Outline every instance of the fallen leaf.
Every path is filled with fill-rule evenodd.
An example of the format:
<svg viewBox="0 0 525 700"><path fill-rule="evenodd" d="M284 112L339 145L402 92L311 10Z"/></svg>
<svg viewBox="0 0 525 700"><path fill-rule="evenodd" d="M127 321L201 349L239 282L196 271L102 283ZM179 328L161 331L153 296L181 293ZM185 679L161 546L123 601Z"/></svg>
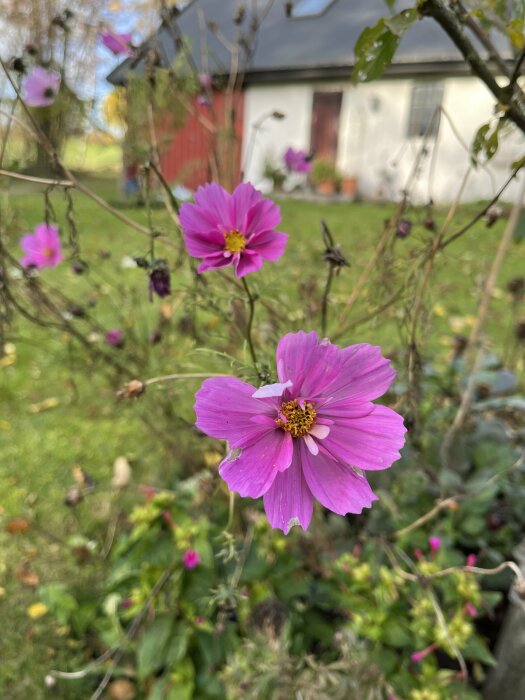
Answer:
<svg viewBox="0 0 525 700"><path fill-rule="evenodd" d="M22 564L15 569L15 574L18 580L25 585L32 587L37 587L40 583L39 577L35 572L31 570L27 564Z"/></svg>
<svg viewBox="0 0 525 700"><path fill-rule="evenodd" d="M131 479L132 472L131 467L126 457L120 456L114 462L113 470L114 474L111 485L116 488L122 488L128 485Z"/></svg>
<svg viewBox="0 0 525 700"><path fill-rule="evenodd" d="M117 679L110 684L108 688L110 698L113 700L134 700L136 697L136 689L133 683L126 679Z"/></svg>
<svg viewBox="0 0 525 700"><path fill-rule="evenodd" d="M35 620L40 618L47 614L48 610L47 606L40 602L33 604L27 608L27 614L30 618Z"/></svg>
<svg viewBox="0 0 525 700"><path fill-rule="evenodd" d="M6 523L5 528L6 532L10 534L24 534L31 530L31 524L25 517L17 516L12 518Z"/></svg>

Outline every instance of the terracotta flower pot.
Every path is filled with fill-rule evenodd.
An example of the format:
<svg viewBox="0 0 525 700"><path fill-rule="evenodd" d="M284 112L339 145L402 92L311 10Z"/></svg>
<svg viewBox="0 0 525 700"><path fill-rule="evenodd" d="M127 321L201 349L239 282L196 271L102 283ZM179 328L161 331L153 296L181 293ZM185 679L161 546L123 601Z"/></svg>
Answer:
<svg viewBox="0 0 525 700"><path fill-rule="evenodd" d="M349 177L351 176L343 178L341 185L341 194L346 197L355 198L357 194L358 188L358 179L355 177Z"/></svg>
<svg viewBox="0 0 525 700"><path fill-rule="evenodd" d="M321 195L326 196L330 196L335 194L335 183L331 180L324 180L319 182L317 186L317 192Z"/></svg>

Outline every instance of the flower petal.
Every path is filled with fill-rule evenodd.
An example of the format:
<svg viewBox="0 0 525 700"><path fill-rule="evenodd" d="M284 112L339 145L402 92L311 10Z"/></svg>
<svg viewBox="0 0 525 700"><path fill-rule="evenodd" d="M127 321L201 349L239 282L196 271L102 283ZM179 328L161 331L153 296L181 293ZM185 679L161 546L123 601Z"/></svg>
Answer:
<svg viewBox="0 0 525 700"><path fill-rule="evenodd" d="M205 256L197 270L198 273L202 273L209 270L218 269L225 267L232 264L232 257L228 257L224 255L222 251Z"/></svg>
<svg viewBox="0 0 525 700"><path fill-rule="evenodd" d="M288 234L277 231L265 231L264 233L255 235L249 242L249 249L259 253L265 260L276 261L283 255L288 239Z"/></svg>
<svg viewBox="0 0 525 700"><path fill-rule="evenodd" d="M201 214L205 217L213 224L222 226L226 230L230 230L234 228L234 222L232 214L232 200L231 196L226 190L216 183L209 183L197 189L195 196L195 202L201 209Z"/></svg>
<svg viewBox="0 0 525 700"><path fill-rule="evenodd" d="M286 535L296 522L305 530L308 528L313 510L313 496L304 478L298 449L297 448L289 468L283 472L278 474L269 490L264 495L264 506L270 525L274 528L280 528Z"/></svg>
<svg viewBox="0 0 525 700"><path fill-rule="evenodd" d="M285 335L279 343L276 354L278 375L281 382L291 378L294 384L294 395L311 398L324 394L325 388L333 383L339 373L342 361L340 348L326 341L321 341L318 335L314 332L307 333L301 331Z"/></svg>
<svg viewBox="0 0 525 700"><path fill-rule="evenodd" d="M364 507L370 507L373 501L377 499L364 476L358 476L351 469L336 461L321 452L316 456L311 455L306 446L301 444L301 461L305 479L313 495L323 506L340 515L349 513L360 514Z"/></svg>
<svg viewBox="0 0 525 700"><path fill-rule="evenodd" d="M235 189L232 194L232 204L233 212L232 212L234 228L238 231L246 235L248 232L248 215L251 209L255 207L260 202L262 197L261 193L257 190L249 183L241 183Z"/></svg>
<svg viewBox="0 0 525 700"><path fill-rule="evenodd" d="M282 396L285 390L294 384L289 380L284 383L279 383L269 384L261 387L252 395L254 398L258 398L277 397Z"/></svg>
<svg viewBox="0 0 525 700"><path fill-rule="evenodd" d="M383 395L391 385L396 375L395 371L390 365L390 361L382 356L380 347L373 346L366 344L360 344L346 347L340 351L342 359L342 365L339 373L325 390L327 395L331 395L334 400L349 398L353 401L370 401Z"/></svg>
<svg viewBox="0 0 525 700"><path fill-rule="evenodd" d="M269 416L276 411L271 401L253 398L255 387L238 379L231 377L219 377L205 380L196 395L196 402L194 408L197 417L196 426L205 434L218 439L228 440L230 447L235 448L243 447L253 442L265 434L275 430L275 421L270 425L256 422L252 419L261 416Z"/></svg>
<svg viewBox="0 0 525 700"><path fill-rule="evenodd" d="M276 228L281 221L280 207L272 201L268 199L263 199L256 203L249 211L246 218L246 233L258 235L262 233Z"/></svg>
<svg viewBox="0 0 525 700"><path fill-rule="evenodd" d="M406 430L401 416L389 408L379 405L374 405L372 410L368 415L346 419L338 418L331 427L330 434L323 442L323 446L333 457L342 462L362 469L377 470L389 468L400 456L399 450L403 447L405 441L404 436Z"/></svg>
<svg viewBox="0 0 525 700"><path fill-rule="evenodd" d="M293 441L290 436L283 431L273 430L264 434L261 438L241 451L240 455L235 457L229 456L220 463L219 472L228 485L229 489L238 493L243 497L258 498L268 491L275 479L278 473L288 469L291 463L293 454Z"/></svg>
<svg viewBox="0 0 525 700"><path fill-rule="evenodd" d="M257 253L253 252L247 248L241 255L236 267L236 275L239 279L246 275L261 269L263 262L263 257Z"/></svg>

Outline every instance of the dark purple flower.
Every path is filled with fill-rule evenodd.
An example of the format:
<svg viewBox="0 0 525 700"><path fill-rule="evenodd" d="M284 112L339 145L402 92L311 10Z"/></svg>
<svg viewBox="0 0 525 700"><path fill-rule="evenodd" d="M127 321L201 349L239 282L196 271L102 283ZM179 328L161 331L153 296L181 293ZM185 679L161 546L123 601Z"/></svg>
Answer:
<svg viewBox="0 0 525 700"><path fill-rule="evenodd" d="M52 105L60 88L61 78L59 73L52 71L48 71L40 66L35 66L29 72L22 81L22 98L27 105L35 107L44 107Z"/></svg>
<svg viewBox="0 0 525 700"><path fill-rule="evenodd" d="M112 329L107 332L105 337L106 343L114 347L122 347L124 339L124 335L122 329Z"/></svg>
<svg viewBox="0 0 525 700"><path fill-rule="evenodd" d="M150 271L149 276L149 281L150 299L153 292L162 298L168 296L171 292L169 268L164 264L159 264Z"/></svg>
<svg viewBox="0 0 525 700"><path fill-rule="evenodd" d="M284 155L284 161L287 168L290 172L303 173L309 173L312 167L310 156L303 150L296 150L290 147L289 146Z"/></svg>
<svg viewBox="0 0 525 700"><path fill-rule="evenodd" d="M401 219L398 224L397 229L395 235L399 238L407 238L411 231L412 225L411 221L405 219Z"/></svg>

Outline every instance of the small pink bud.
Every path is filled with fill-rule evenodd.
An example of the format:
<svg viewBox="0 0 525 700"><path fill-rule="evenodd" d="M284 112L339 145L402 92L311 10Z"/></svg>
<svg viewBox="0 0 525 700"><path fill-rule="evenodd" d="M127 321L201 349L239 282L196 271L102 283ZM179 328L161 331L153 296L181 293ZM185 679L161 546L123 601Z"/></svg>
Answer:
<svg viewBox="0 0 525 700"><path fill-rule="evenodd" d="M193 569L197 567L201 562L201 558L197 551L190 549L185 552L182 558L183 564L186 569Z"/></svg>
<svg viewBox="0 0 525 700"><path fill-rule="evenodd" d="M205 616L199 615L195 617L195 623L201 625L199 624L203 624L206 620Z"/></svg>
<svg viewBox="0 0 525 700"><path fill-rule="evenodd" d="M440 549L442 545L442 540L438 537L430 537L428 541L430 548L430 549L433 554L437 553Z"/></svg>
<svg viewBox="0 0 525 700"><path fill-rule="evenodd" d="M164 521L169 527L173 527L174 526L174 522L171 514L168 510L164 510L162 513L162 517Z"/></svg>
<svg viewBox="0 0 525 700"><path fill-rule="evenodd" d="M477 617L478 613L478 612L477 608L472 604L473 603L467 602L464 607L464 610L466 614L473 618Z"/></svg>
<svg viewBox="0 0 525 700"><path fill-rule="evenodd" d="M423 558L423 553L421 549L422 548L415 548L413 551L414 557L419 561L421 561Z"/></svg>
<svg viewBox="0 0 525 700"><path fill-rule="evenodd" d="M477 555L471 553L467 556L466 563L467 566L472 567L476 566L477 560Z"/></svg>
<svg viewBox="0 0 525 700"><path fill-rule="evenodd" d="M419 651L413 652L410 657L413 662L418 663L420 662L433 652L438 644L434 643L424 649Z"/></svg>

